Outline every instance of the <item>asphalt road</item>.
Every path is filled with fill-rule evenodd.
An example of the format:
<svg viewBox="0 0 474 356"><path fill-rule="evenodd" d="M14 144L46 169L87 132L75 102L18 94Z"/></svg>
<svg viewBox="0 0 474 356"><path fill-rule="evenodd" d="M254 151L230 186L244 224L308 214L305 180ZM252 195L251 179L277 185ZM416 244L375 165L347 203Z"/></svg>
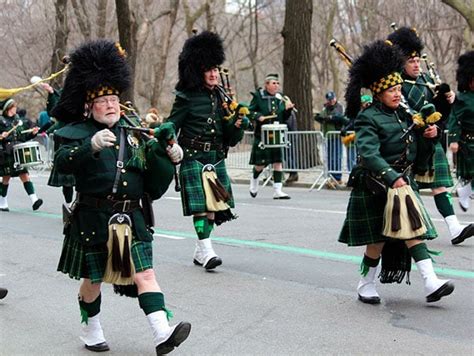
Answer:
<svg viewBox="0 0 474 356"><path fill-rule="evenodd" d="M358 271L363 248L349 248L336 241L344 218L349 192L323 190L318 192L300 188L285 189L293 198L288 201L273 201L271 188L265 187L254 200L250 197L246 185L233 185L239 219L217 228L213 234L214 247L224 264L211 274L191 264L195 240L191 218L182 216L179 196L170 188L166 196L154 204L157 226L155 230L154 259L158 280L165 293L167 305L175 314L172 323L187 319L192 325L191 336L172 354L179 355L295 355L337 354L474 355L474 238L459 246L451 246L446 227L429 196L423 197L441 236L429 244L430 249L444 252L436 260L436 268L440 276L455 280L456 288L452 295L436 303L425 304L422 281L417 271L411 271L411 285L378 285L383 304L373 306L357 302L355 289L359 278ZM32 212L29 200L18 179L12 180L8 196L11 212L0 214L0 285L9 289L7 297L0 301L0 355L75 355L90 354L79 339L80 317L76 299L79 283L56 271L57 264L62 244L61 190L46 186L47 176L33 177L38 193L46 202L38 212ZM145 317L136 300L115 295L106 284L103 289L102 322L107 340L111 348L110 355L154 355L151 333ZM473 213L462 213L456 208L461 221L474 221Z"/></svg>

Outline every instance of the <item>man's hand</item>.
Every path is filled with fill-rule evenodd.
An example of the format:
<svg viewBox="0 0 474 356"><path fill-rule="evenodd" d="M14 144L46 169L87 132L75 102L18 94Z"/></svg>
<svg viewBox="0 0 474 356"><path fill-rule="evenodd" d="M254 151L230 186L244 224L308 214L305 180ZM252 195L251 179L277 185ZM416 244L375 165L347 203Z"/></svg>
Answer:
<svg viewBox="0 0 474 356"><path fill-rule="evenodd" d="M294 108L295 106L295 104L289 101L285 101L285 110L289 110Z"/></svg>
<svg viewBox="0 0 474 356"><path fill-rule="evenodd" d="M38 85L49 93L51 94L55 91L54 90L48 83L44 82L43 82Z"/></svg>
<svg viewBox="0 0 474 356"><path fill-rule="evenodd" d="M406 182L404 179L404 178L401 177L399 178L393 183L392 188L399 188L408 184Z"/></svg>
<svg viewBox="0 0 474 356"><path fill-rule="evenodd" d="M4 138L8 137L8 132L4 131L3 133L2 131L1 137Z"/></svg>
<svg viewBox="0 0 474 356"><path fill-rule="evenodd" d="M38 132L40 128L38 127L34 127L32 130L32 134L36 135Z"/></svg>
<svg viewBox="0 0 474 356"><path fill-rule="evenodd" d="M446 99L449 104L452 104L455 100L456 95L455 95L454 91L450 90L452 91L450 91L446 93L445 92Z"/></svg>
<svg viewBox="0 0 474 356"><path fill-rule="evenodd" d="M459 144L456 142L452 142L449 146L450 149L453 153L457 153L459 149Z"/></svg>
<svg viewBox="0 0 474 356"><path fill-rule="evenodd" d="M423 133L423 137L428 138L435 138L438 134L438 130L436 125L428 125L426 129L425 129Z"/></svg>
<svg viewBox="0 0 474 356"><path fill-rule="evenodd" d="M93 152L97 152L107 147L109 147L113 146L116 141L116 136L108 129L104 129L100 131L93 135L91 142Z"/></svg>
<svg viewBox="0 0 474 356"><path fill-rule="evenodd" d="M172 145L167 147L166 150L167 153L171 161L176 164L180 162L183 158L184 155L183 150L177 143L175 143Z"/></svg>

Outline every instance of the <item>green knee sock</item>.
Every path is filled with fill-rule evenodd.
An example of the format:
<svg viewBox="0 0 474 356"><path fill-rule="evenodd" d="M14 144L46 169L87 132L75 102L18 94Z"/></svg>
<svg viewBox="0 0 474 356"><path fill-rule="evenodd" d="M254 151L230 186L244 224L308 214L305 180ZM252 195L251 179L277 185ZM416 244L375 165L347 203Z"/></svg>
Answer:
<svg viewBox="0 0 474 356"><path fill-rule="evenodd" d="M151 313L162 310L166 310L165 307L164 295L160 292L147 292L141 294L138 296L139 304L140 308L144 311L145 315L151 314Z"/></svg>
<svg viewBox="0 0 474 356"><path fill-rule="evenodd" d="M448 216L450 216L455 215L453 206L451 194L448 192L444 192L434 196L435 203L438 210L444 218Z"/></svg>
<svg viewBox="0 0 474 356"><path fill-rule="evenodd" d="M35 192L33 184L31 181L28 181L23 183L24 187L24 188L26 191L28 195L34 194Z"/></svg>
<svg viewBox="0 0 474 356"><path fill-rule="evenodd" d="M380 259L380 257L376 259L374 259L364 254L364 256L360 266L360 271L362 276L366 276L369 271L369 268L372 267L377 267L379 263Z"/></svg>
<svg viewBox="0 0 474 356"><path fill-rule="evenodd" d="M99 295L93 302L89 303L84 302L84 301L79 298L79 303L81 315L81 323L89 324L88 323L88 318L96 315L100 312L101 298L101 294L99 294Z"/></svg>
<svg viewBox="0 0 474 356"><path fill-rule="evenodd" d="M208 219L209 233L209 237L212 232L214 228L214 226L215 220L211 219Z"/></svg>
<svg viewBox="0 0 474 356"><path fill-rule="evenodd" d="M273 171L273 175L274 183L280 183L282 182L283 172L281 171Z"/></svg>
<svg viewBox="0 0 474 356"><path fill-rule="evenodd" d="M2 184L1 195L2 197L6 197L8 192L9 185L7 184Z"/></svg>
<svg viewBox="0 0 474 356"><path fill-rule="evenodd" d="M430 258L427 247L425 243L420 243L410 248L409 251L411 255L415 262L428 259Z"/></svg>
<svg viewBox="0 0 474 356"><path fill-rule="evenodd" d="M256 179L258 178L262 171L257 171L255 167L253 167L253 178Z"/></svg>
<svg viewBox="0 0 474 356"><path fill-rule="evenodd" d="M207 216L194 216L193 219L193 223L199 240L202 240L210 237L210 229L208 220Z"/></svg>

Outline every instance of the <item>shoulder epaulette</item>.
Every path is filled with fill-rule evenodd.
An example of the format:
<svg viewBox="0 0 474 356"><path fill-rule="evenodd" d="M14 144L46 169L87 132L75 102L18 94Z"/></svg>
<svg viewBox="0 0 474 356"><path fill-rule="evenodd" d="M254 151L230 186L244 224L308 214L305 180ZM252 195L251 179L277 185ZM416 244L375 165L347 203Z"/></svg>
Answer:
<svg viewBox="0 0 474 356"><path fill-rule="evenodd" d="M88 137L93 130L93 124L89 121L82 121L76 122L71 123L60 129L55 132L55 136L56 135L63 138L74 140L78 139L82 139Z"/></svg>

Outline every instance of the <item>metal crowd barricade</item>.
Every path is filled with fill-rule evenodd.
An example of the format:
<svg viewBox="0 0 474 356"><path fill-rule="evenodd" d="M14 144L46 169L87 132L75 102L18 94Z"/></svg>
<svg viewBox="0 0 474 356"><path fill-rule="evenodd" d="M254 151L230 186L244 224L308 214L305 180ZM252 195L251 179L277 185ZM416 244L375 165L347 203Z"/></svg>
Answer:
<svg viewBox="0 0 474 356"><path fill-rule="evenodd" d="M313 172L318 175L315 182L320 180L324 175L323 153L322 152L324 145L324 137L321 131L292 131L287 133L288 147L283 148L284 152L284 157L283 170L289 172ZM239 169L251 171L252 167L249 163L254 137L253 132L245 132L244 136L240 143L234 147L230 148L226 162L226 166L231 169ZM263 187L270 181L272 174L270 165L265 168L263 174L264 180Z"/></svg>

